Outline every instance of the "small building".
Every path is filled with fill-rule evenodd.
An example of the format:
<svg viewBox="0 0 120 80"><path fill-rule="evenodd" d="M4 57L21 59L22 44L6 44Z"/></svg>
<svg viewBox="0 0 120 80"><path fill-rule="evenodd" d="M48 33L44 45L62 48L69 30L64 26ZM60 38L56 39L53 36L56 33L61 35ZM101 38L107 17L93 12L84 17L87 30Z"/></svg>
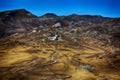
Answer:
<svg viewBox="0 0 120 80"><path fill-rule="evenodd" d="M58 39L58 35L55 35L51 37L48 37L49 40L53 41Z"/></svg>

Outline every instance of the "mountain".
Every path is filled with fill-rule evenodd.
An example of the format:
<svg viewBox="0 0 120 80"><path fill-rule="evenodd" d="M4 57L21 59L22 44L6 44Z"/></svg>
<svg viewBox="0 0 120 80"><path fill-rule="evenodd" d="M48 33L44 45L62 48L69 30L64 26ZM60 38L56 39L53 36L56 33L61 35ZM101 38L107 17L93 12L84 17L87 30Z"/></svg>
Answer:
<svg viewBox="0 0 120 80"><path fill-rule="evenodd" d="M56 14L52 13L47 13L41 16L43 18L57 18L58 16Z"/></svg>
<svg viewBox="0 0 120 80"><path fill-rule="evenodd" d="M28 31L34 27L38 26L37 20L37 16L34 15L28 11L24 9L17 9L19 10L14 10L8 11L0 12L0 31L1 29L0 34L1 34L0 37L4 35L4 36L9 35L15 33L24 32Z"/></svg>
<svg viewBox="0 0 120 80"><path fill-rule="evenodd" d="M61 25L61 27L71 28L78 27L90 27L94 29L100 28L101 27L103 29L102 27L107 28L105 29L112 28L114 26L120 26L119 24L120 20L120 18L113 18L103 17L99 15L83 15L73 14L66 16L59 16L53 13L47 13L43 15L38 17L30 12L24 9L20 9L16 10L12 10L8 11L0 12L0 37L2 37L10 35L16 33L20 33L27 32L31 31L34 27L44 26L45 27L51 27L57 23L60 23ZM113 30L114 33L117 30Z"/></svg>
<svg viewBox="0 0 120 80"><path fill-rule="evenodd" d="M113 19L111 18L104 17L97 15L83 15L73 14L66 16L58 16L55 14L50 13L46 14L42 16L39 17L39 19L43 22L44 22L55 24L57 22L59 22L63 24L63 26L67 26L71 25L78 26L86 26L94 24L99 24L103 23L101 24L105 23L104 24L108 23ZM52 24L48 24L50 25Z"/></svg>

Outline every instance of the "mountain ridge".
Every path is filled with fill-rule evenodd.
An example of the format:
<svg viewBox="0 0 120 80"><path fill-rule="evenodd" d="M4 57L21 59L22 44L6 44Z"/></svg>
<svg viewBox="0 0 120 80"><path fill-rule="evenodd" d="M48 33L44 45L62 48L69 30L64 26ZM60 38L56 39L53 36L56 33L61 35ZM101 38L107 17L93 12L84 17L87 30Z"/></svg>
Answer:
<svg viewBox="0 0 120 80"><path fill-rule="evenodd" d="M74 27L72 28L76 27L87 26L96 25L96 27L99 23L101 26L110 25L111 27L114 26L119 25L118 23L120 22L120 18L113 18L103 17L99 15L85 15L73 14L66 16L59 16L53 13L47 13L41 16L39 16L39 17L30 12L25 9L18 9L16 10L11 10L0 12L0 37L7 36L5 35L10 35L16 33L23 33L29 31L30 31L35 27L43 26L46 27L51 27L55 25L56 23L60 23L61 25L61 27Z"/></svg>

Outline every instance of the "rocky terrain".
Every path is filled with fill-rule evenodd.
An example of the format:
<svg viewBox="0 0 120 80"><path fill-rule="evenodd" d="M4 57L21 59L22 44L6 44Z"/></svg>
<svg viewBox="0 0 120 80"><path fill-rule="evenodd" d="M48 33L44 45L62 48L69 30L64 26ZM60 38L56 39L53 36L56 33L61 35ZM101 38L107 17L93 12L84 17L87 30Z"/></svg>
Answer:
<svg viewBox="0 0 120 80"><path fill-rule="evenodd" d="M120 18L111 18L99 16L87 15L80 15L74 14L67 16L56 16L58 15L52 13L48 13L44 15L39 17L34 15L28 11L27 11L23 9L19 9L21 10L16 10L10 11L0 12L0 64L0 80L120 80L120 68L119 70L120 64Z"/></svg>

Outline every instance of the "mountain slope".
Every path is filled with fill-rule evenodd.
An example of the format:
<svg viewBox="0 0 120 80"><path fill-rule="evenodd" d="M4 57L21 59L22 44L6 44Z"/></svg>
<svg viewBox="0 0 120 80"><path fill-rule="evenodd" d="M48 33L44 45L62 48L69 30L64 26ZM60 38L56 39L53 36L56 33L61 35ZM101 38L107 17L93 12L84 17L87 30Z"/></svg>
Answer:
<svg viewBox="0 0 120 80"><path fill-rule="evenodd" d="M44 27L51 27L55 25L56 23L60 23L62 25L58 27L60 27L64 28L64 27L68 28L83 27L90 27L91 25L91 28L98 27L103 28L101 27L107 28L107 29L117 25L119 24L119 20L120 18L110 18L104 17L97 15L82 15L74 14L66 16L59 16L55 14L51 13L46 13L45 15L38 17L28 11L24 9L17 9L19 10L15 10L0 12L0 37L2 37L10 35L16 33L21 33L25 32L30 31L35 27L43 26Z"/></svg>
<svg viewBox="0 0 120 80"><path fill-rule="evenodd" d="M37 18L38 17L29 12L24 9L20 9L18 10L9 11L1 12L0 15L0 26L3 32L0 32L0 34L7 34L4 36L9 35L14 33L25 32L29 30L33 28L31 27L36 27L38 24L34 21L38 21ZM2 26L3 25L5 26Z"/></svg>

